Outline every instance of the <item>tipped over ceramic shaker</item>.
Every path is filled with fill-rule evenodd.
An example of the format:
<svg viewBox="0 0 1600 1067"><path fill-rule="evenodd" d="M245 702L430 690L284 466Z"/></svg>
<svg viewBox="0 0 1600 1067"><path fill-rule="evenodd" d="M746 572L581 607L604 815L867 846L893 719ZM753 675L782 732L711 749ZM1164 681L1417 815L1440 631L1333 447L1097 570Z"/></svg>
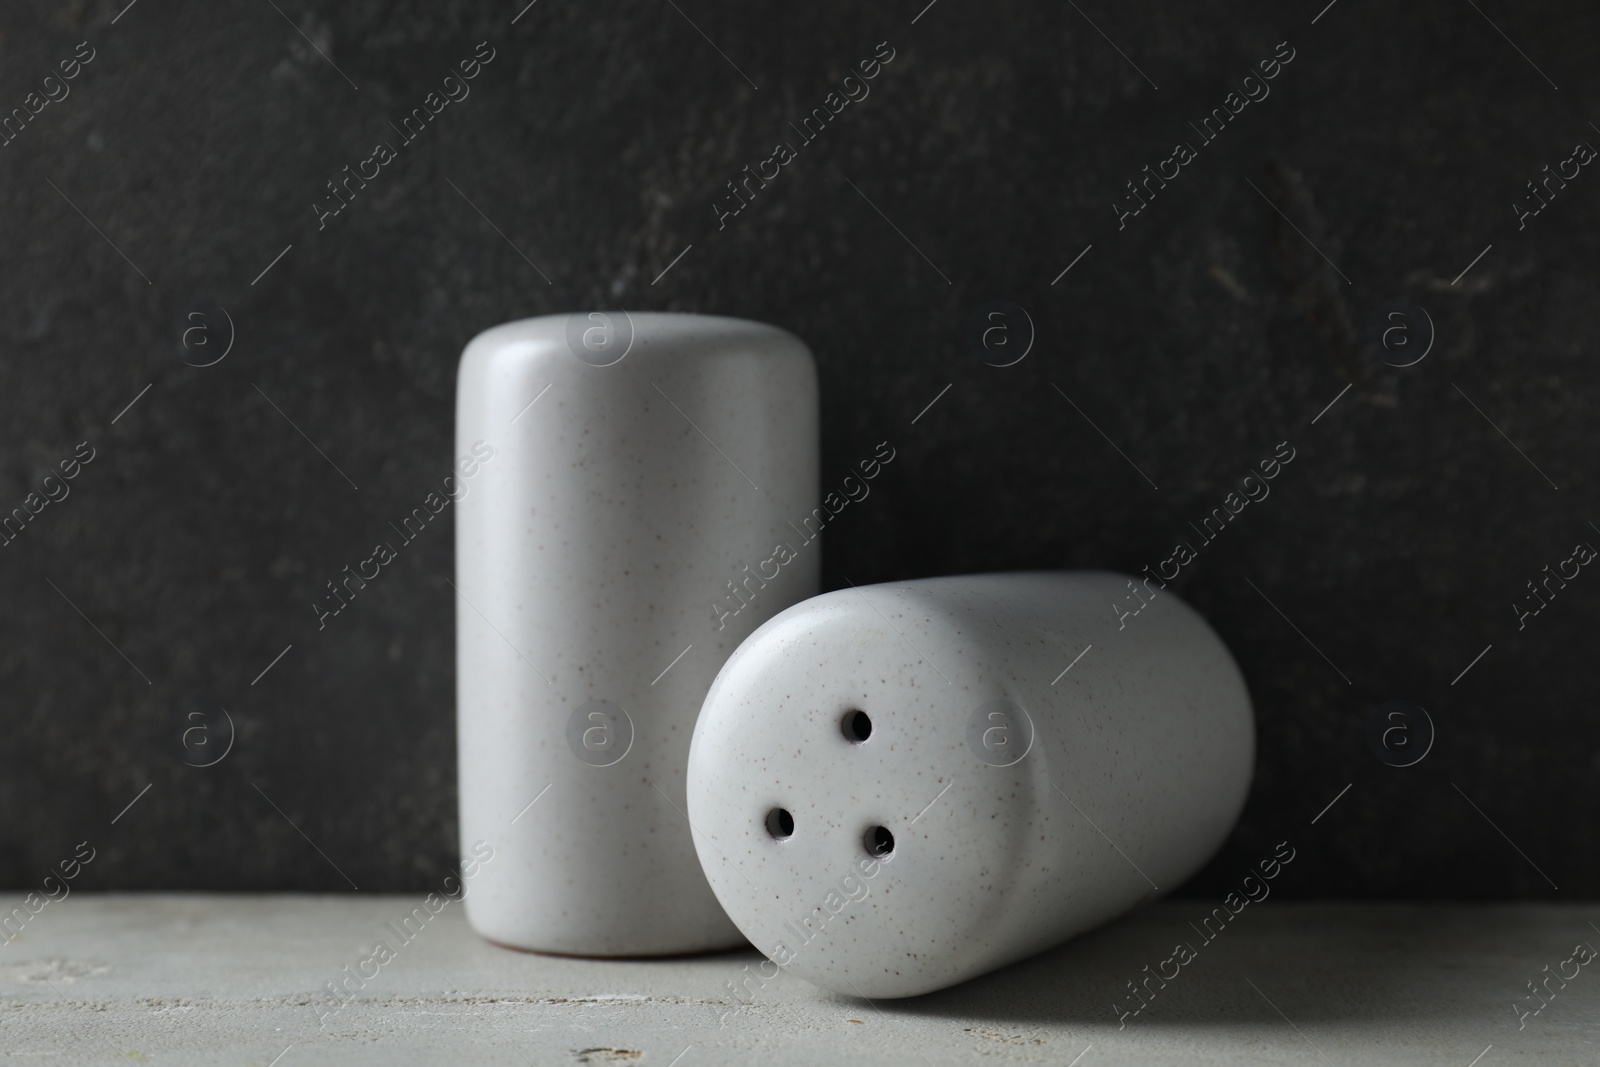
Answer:
<svg viewBox="0 0 1600 1067"><path fill-rule="evenodd" d="M1256 737L1248 691L1232 656L1210 626L1157 580L1088 571L950 577L844 589L793 606L762 626L727 661L706 699L690 754L688 810L709 882L732 919L758 949L784 970L837 993L873 998L910 996L946 987L1065 941L1179 885L1211 857L1235 825L1252 777Z"/></svg>

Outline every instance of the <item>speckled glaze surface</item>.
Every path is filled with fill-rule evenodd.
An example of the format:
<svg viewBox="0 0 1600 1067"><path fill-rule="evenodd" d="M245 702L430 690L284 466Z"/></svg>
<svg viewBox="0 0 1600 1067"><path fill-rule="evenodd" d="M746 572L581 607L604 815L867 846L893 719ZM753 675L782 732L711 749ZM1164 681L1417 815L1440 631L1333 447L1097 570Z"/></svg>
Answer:
<svg viewBox="0 0 1600 1067"><path fill-rule="evenodd" d="M1052 572L951 577L836 591L796 605L767 622L729 658L707 696L690 753L688 808L701 861L723 907L756 947L789 972L835 992L875 998L908 996L940 989L1056 944L1175 887L1205 863L1230 831L1245 799L1254 766L1254 725L1247 688L1229 652L1205 621L1167 590L1106 572ZM877 826L892 835L892 850L875 857L883 845Z"/></svg>
<svg viewBox="0 0 1600 1067"><path fill-rule="evenodd" d="M752 322L707 316L610 313L609 317L549 316L500 325L474 338L463 352L458 380L457 445L463 455L479 440L494 449L458 503L456 548L459 784L462 850L481 840L495 851L470 885L466 914L479 934L505 945L565 954L644 956L710 950L744 943L710 890L695 854L685 813L685 771L693 725L708 687L728 655L762 620L817 591L820 546L807 545L770 580L751 585L748 606L733 614L713 606L734 601L728 583L772 556L775 542L795 539L789 523L807 513L817 495L817 396L814 362L805 344L782 330Z"/></svg>

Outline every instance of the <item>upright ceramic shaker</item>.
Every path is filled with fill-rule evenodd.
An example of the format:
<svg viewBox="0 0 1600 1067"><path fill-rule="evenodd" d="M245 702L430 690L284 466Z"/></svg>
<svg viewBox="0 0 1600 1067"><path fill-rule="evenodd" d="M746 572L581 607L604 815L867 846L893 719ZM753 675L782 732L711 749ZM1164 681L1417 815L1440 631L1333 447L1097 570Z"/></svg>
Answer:
<svg viewBox="0 0 1600 1067"><path fill-rule="evenodd" d="M797 541L790 523L810 513L818 493L817 388L812 353L797 337L768 325L722 317L613 311L534 318L497 326L472 339L461 356L457 400L457 455L493 453L477 465L455 512L460 822L462 846L484 840L494 849L467 889L466 916L481 936L510 947L584 956L648 956L718 949L744 942L713 894L697 859L687 812L685 777L692 731L706 691L729 654L763 621L818 590L820 547L778 554L774 546Z"/></svg>

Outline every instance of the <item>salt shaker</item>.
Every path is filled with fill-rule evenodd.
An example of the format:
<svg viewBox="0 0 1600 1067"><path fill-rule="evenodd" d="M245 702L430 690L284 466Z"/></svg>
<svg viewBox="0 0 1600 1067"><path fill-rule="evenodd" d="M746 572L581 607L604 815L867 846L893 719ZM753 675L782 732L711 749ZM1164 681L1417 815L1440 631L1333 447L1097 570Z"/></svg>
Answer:
<svg viewBox="0 0 1600 1067"><path fill-rule="evenodd" d="M707 688L729 654L766 618L817 592L821 547L797 536L818 492L817 389L813 357L803 342L781 329L743 320L699 315L610 311L534 318L496 326L470 341L461 358L457 394L457 455L473 461L455 510L460 826L462 843L484 841L494 850L468 888L465 913L482 937L517 948L584 956L647 956L711 950L744 943L711 890L697 860L686 806L685 775L693 726Z"/></svg>
<svg viewBox="0 0 1600 1067"><path fill-rule="evenodd" d="M690 754L688 812L698 831L696 845L713 888L736 924L777 966L831 991L870 998L907 996L940 989L1058 944L1178 885L1209 860L1234 826L1250 784L1256 740L1249 696L1240 672L1219 636L1159 580L1088 571L948 577L839 590L792 607L762 626L727 661L706 699Z"/></svg>

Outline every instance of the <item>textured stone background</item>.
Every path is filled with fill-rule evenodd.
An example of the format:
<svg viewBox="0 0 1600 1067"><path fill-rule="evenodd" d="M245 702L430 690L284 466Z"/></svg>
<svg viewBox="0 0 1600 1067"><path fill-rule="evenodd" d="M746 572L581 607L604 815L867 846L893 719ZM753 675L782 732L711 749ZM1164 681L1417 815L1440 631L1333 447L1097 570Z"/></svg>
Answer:
<svg viewBox="0 0 1600 1067"><path fill-rule="evenodd" d="M822 375L826 471L839 472L888 438L900 457L827 535L825 586L1004 568L1154 565L1260 459L1288 439L1298 457L1178 583L1230 643L1252 685L1262 737L1256 788L1233 843L1190 891L1215 892L1285 837L1300 851L1280 894L1572 898L1600 893L1596 637L1600 577L1584 573L1519 633L1512 598L1595 530L1598 174L1590 166L1521 232L1511 202L1595 130L1597 13L1581 3L1339 1L1286 4L987 2L890 3L578 2L498 3L137 0L78 2L9 0L0 12L0 108L14 108L84 39L97 51L81 76L1 151L0 512L15 507L80 440L97 450L70 490L0 551L0 885L31 886L85 837L99 849L80 886L346 890L423 890L455 856L451 530L433 527L320 634L309 601L444 476L451 453L454 362L474 332L513 317L607 305L734 314L784 325L814 346ZM1284 39L1298 51L1271 88L1121 232L1111 202ZM897 58L755 203L718 232L711 202L885 39ZM311 204L485 39L498 55L398 160L320 233ZM1380 763L1366 736L1372 709L1393 698L1425 706L1438 732L1427 759L1403 770ZM1392 299L1424 306L1438 333L1429 357L1407 370L1384 366L1366 323ZM975 311L994 299L1025 307L1038 337L1020 365L987 367L966 338ZM197 299L225 307L237 337L221 364L186 366L176 324ZM238 728L229 758L197 770L183 733L223 706Z"/></svg>

